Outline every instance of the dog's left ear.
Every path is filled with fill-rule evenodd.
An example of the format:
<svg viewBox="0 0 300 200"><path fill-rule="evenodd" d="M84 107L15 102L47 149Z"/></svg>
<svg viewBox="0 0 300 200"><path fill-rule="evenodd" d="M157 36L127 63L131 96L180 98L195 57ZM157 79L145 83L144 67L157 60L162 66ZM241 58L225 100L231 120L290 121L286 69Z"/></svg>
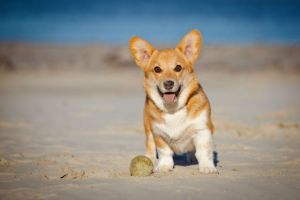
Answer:
<svg viewBox="0 0 300 200"><path fill-rule="evenodd" d="M150 59L150 58L155 50L155 48L149 43L145 40L138 37L133 37L129 42L131 52L134 57L137 64L139 66L143 69L146 67Z"/></svg>
<svg viewBox="0 0 300 200"><path fill-rule="evenodd" d="M201 32L197 30L192 30L192 31L187 34L186 34L177 47L177 49L179 49L191 63L194 63L198 57L200 52L202 43L202 39Z"/></svg>

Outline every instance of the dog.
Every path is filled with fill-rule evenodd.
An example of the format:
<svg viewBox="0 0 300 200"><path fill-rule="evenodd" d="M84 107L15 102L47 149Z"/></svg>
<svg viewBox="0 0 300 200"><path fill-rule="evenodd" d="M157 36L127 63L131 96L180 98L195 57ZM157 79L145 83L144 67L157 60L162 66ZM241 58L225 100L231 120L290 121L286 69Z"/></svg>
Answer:
<svg viewBox="0 0 300 200"><path fill-rule="evenodd" d="M173 154L179 155L190 152L195 152L195 156L199 164L199 172L209 174L218 172L214 164L212 136L214 128L211 118L211 109L209 101L202 87L196 77L193 67L194 63L198 57L202 46L202 34L197 30L193 30L185 35L176 48L159 50L155 49L150 43L143 39L135 36L130 39L129 43L129 47L137 65L144 71L144 88L146 93L146 97L144 111L144 126L146 137L146 156L156 162L156 155L158 152L158 160L155 169L159 172L164 172L173 170L174 166Z"/></svg>

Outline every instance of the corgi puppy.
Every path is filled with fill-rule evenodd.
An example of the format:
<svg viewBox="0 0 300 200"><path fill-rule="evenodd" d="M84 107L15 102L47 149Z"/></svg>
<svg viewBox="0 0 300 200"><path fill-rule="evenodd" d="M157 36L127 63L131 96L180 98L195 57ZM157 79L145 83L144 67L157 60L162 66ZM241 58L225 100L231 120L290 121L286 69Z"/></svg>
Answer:
<svg viewBox="0 0 300 200"><path fill-rule="evenodd" d="M143 39L136 37L131 38L130 42L130 50L137 64L144 72L144 87L146 94L146 98L144 110L144 125L146 137L146 155L156 163L156 153L158 153L158 161L156 167L157 171L170 171L174 168L173 154L181 154L190 152L194 152L199 164L199 170L203 173L218 173L214 164L213 157L212 136L214 129L211 119L211 111L210 104L207 97L197 79L193 68L193 64L196 60L200 52L202 41L201 33L197 30L193 30L185 36L176 48L170 49L157 50L149 43Z"/></svg>

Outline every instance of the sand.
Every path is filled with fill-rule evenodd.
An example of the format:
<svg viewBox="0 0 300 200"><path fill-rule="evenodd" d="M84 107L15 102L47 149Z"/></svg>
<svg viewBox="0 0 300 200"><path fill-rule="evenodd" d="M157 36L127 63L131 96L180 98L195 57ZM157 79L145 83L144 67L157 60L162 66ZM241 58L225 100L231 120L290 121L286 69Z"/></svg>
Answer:
<svg viewBox="0 0 300 200"><path fill-rule="evenodd" d="M142 72L133 64L125 47L76 47L74 51L71 47L62 47L1 44L0 49L2 57L2 69L0 76L0 199L183 199L300 199L300 97L299 48L291 47L275 47L253 46L249 47L221 46L209 46L203 53L203 60L196 65L198 76L211 102L213 110L213 118L217 130L214 136L218 175L208 175L200 174L195 164L189 165L180 158L176 158L177 165L171 173L155 173L149 177L130 177L129 164L133 157L144 153L144 136L142 122L142 114L144 99L142 83ZM88 48L85 58L71 61ZM90 55L92 64L90 68L84 66ZM73 68L72 62L76 63L77 69ZM101 56L96 63L97 54ZM54 49L60 51L51 54ZM58 52L66 52L63 56ZM45 56L40 58L43 51Z"/></svg>

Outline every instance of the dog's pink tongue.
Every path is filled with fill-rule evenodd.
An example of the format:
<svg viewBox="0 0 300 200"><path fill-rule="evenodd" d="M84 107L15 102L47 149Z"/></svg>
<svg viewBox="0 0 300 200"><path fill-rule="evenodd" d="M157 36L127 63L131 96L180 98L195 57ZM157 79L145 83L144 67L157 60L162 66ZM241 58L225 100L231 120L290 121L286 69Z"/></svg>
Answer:
<svg viewBox="0 0 300 200"><path fill-rule="evenodd" d="M164 94L163 96L164 100L168 103L173 103L175 100L175 94Z"/></svg>

